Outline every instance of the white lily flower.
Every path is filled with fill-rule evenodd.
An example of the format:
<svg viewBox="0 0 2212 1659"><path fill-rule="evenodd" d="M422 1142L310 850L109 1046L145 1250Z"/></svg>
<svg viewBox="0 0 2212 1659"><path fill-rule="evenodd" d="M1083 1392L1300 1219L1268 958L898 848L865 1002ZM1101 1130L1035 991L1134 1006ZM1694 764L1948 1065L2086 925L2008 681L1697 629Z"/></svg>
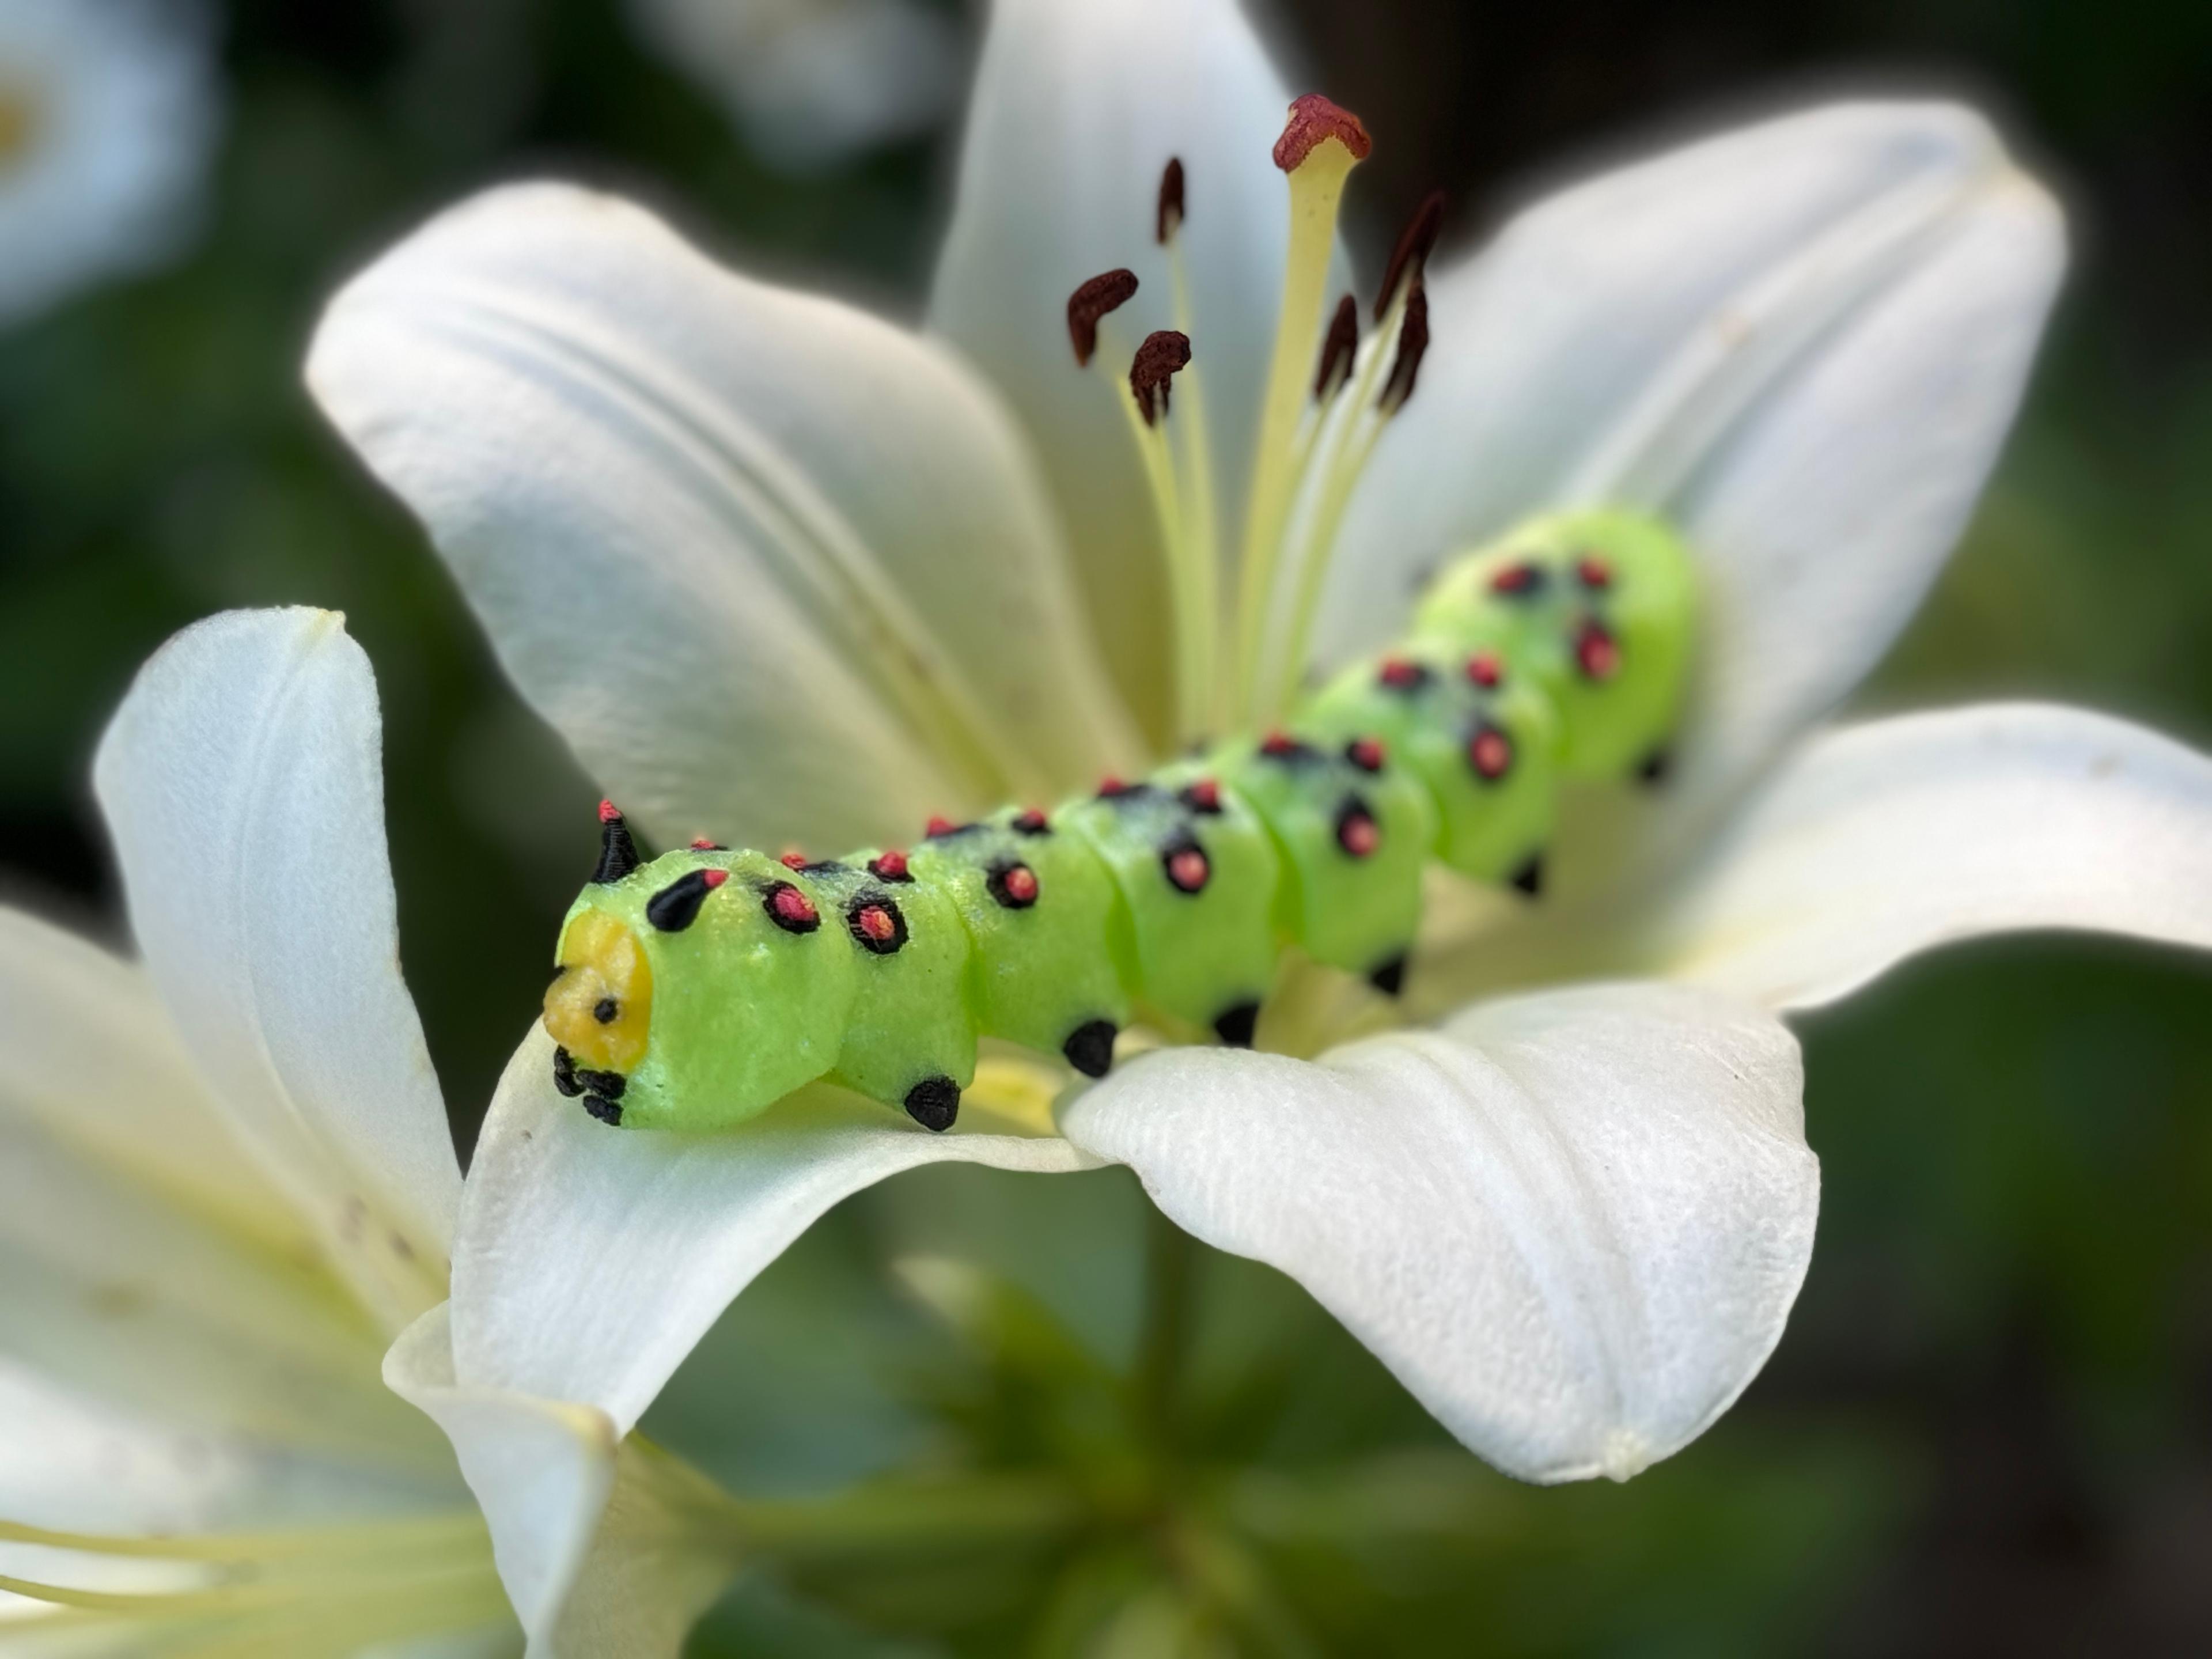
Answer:
<svg viewBox="0 0 2212 1659"><path fill-rule="evenodd" d="M456 1386L444 1343L449 1257L461 1183L438 1085L398 966L394 895L383 840L380 721L369 665L332 612L230 612L180 634L145 667L103 738L95 773L143 960L134 963L15 909L0 912L0 1648L11 1654L270 1653L511 1653L521 1645L483 1522L447 1444L394 1387L443 1421L470 1416L471 1456L505 1445L526 1451L540 1483L594 1483L598 1505L622 1484L587 1570L582 1553L522 1611L548 1627L566 1601L568 1651L669 1654L732 1566L704 1483L661 1455L617 1445L592 1414Z"/></svg>
<svg viewBox="0 0 2212 1659"><path fill-rule="evenodd" d="M773 166L799 172L829 166L876 146L921 134L933 127L954 101L963 64L961 40L953 16L911 0L630 0L636 24L666 60L719 95L754 152Z"/></svg>
<svg viewBox="0 0 2212 1659"><path fill-rule="evenodd" d="M1147 1054L1054 1109L1062 1074L987 1065L944 1136L817 1090L723 1137L608 1132L555 1092L544 1033L522 1044L489 1110L457 1231L453 1364L465 1382L587 1403L626 1428L735 1293L840 1197L905 1167L952 1158L1042 1171L1127 1162L1167 1215L1209 1243L1273 1263L1329 1306L1468 1446L1527 1480L1629 1474L1686 1444L1734 1400L1772 1350L1808 1263L1818 1195L1785 1010L1856 985L1902 955L1970 932L2061 924L2212 944L2212 765L2143 731L2070 710L1996 707L1806 734L1881 655L1947 556L2008 427L2064 258L2058 214L1973 113L1942 104L1840 104L1689 145L1540 203L1428 290L1435 347L1401 416L1382 375L1409 331L1407 283L1352 370L1366 398L1309 445L1283 441L1313 378L1334 204L1273 163L1286 94L1230 0L1001 0L987 40L929 336L721 270L636 207L551 185L493 191L439 218L350 283L323 321L307 374L331 417L428 526L521 690L653 836L821 848L897 842L928 814L1038 798L1160 752L1212 714L1264 720L1310 661L1402 626L1412 571L1543 506L1626 501L1673 520L1702 562L1698 699L1659 809L1581 802L1560 903L1445 902L1413 983L1456 992L1577 973L1667 972L1686 979L1510 996L1341 1048L1328 993L1270 1006L1261 1035L1318 1060L1191 1049ZM1194 347L1161 439L1068 358L1070 291L1117 266L1141 286L1099 333L1109 381L1147 331L1175 327ZM523 1529L526 1497L479 1480L493 1530ZM1180 160L1187 210L1163 206L1168 161Z"/></svg>
<svg viewBox="0 0 2212 1659"><path fill-rule="evenodd" d="M155 5L147 0L0 0L0 324L21 319L95 279L147 268L174 252L195 222L217 132L219 113L210 45L189 7Z"/></svg>

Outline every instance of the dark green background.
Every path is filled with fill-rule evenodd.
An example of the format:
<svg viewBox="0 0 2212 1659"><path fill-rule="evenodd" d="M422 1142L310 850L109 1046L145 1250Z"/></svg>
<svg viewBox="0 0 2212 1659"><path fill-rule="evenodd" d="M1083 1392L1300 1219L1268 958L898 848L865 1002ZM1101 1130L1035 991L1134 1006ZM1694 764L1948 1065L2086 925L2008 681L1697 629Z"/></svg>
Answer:
<svg viewBox="0 0 2212 1659"><path fill-rule="evenodd" d="M1184 1397L1182 1524L1138 1514L1018 1545L821 1553L742 1587L699 1639L702 1652L1150 1652L1132 1607L1182 1623L1191 1650L1613 1655L2212 1651L2212 971L2194 958L2105 942L2036 939L1950 951L1803 1027L1826 1201L1812 1277L1780 1353L1738 1409L1692 1450L1630 1485L1539 1493L1494 1477L1455 1449L1334 1325L1265 1269L1208 1258ZM610 0L305 5L267 0L231 8L225 57L234 98L208 236L167 274L81 298L0 343L0 870L12 896L115 937L115 894L84 781L91 743L136 665L178 626L224 606L300 600L343 608L380 672L405 960L464 1134L535 1003L550 930L590 857L592 791L501 684L441 566L314 417L296 372L320 295L427 210L489 181L532 172L590 177L649 198L755 270L802 275L910 314L941 216L950 146L920 145L804 182L763 171L701 94L640 53ZM1466 239L1575 150L1659 124L1861 85L1960 89L1994 107L2072 207L2077 268L2021 431L1963 552L1867 700L1875 706L2024 691L2093 702L2203 740L2212 714L2212 8L2059 0L1498 7L1295 0L1302 76L1364 113L1378 142L1353 210L1371 240L1440 182ZM950 1170L905 1177L820 1227L745 1298L665 1397L648 1426L749 1494L823 1491L891 1465L1081 1471L1088 1490L1110 1490L1128 1453L1118 1375L1134 1325L1143 1207L1118 1174L1047 1183ZM909 1249L1002 1264L993 1312L951 1327L924 1313L884 1264Z"/></svg>

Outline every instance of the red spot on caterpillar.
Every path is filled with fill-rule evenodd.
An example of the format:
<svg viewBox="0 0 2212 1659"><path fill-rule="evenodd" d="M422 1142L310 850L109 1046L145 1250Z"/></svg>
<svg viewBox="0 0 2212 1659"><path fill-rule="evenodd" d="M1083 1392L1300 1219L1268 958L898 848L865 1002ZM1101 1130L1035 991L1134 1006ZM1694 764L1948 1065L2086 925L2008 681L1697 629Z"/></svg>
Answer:
<svg viewBox="0 0 2212 1659"><path fill-rule="evenodd" d="M1371 151L1371 140L1358 118L1321 94L1305 94L1290 105L1288 121L1272 153L1275 164L1285 173L1295 172L1319 144L1333 137L1342 143L1355 161L1365 159Z"/></svg>
<svg viewBox="0 0 2212 1659"><path fill-rule="evenodd" d="M701 882L710 891L724 884L729 878L729 873L726 870L710 868L700 872Z"/></svg>
<svg viewBox="0 0 2212 1659"><path fill-rule="evenodd" d="M1292 754L1297 746L1294 739L1279 729L1268 733L1261 745L1261 752L1272 757L1280 758Z"/></svg>
<svg viewBox="0 0 2212 1659"><path fill-rule="evenodd" d="M1355 859L1367 859L1376 851L1381 842L1381 830L1370 811L1356 797L1346 803L1337 819L1336 837L1340 846L1346 854Z"/></svg>
<svg viewBox="0 0 2212 1659"><path fill-rule="evenodd" d="M1466 667L1467 677L1471 683L1484 689L1495 689L1502 683L1503 672L1499 659L1493 653L1485 652L1475 655L1469 659Z"/></svg>
<svg viewBox="0 0 2212 1659"><path fill-rule="evenodd" d="M1383 659L1379 667L1377 678L1380 684L1394 690L1407 691L1417 689L1425 683L1429 672L1421 664L1395 656Z"/></svg>
<svg viewBox="0 0 2212 1659"><path fill-rule="evenodd" d="M858 929L870 939L878 943L887 943L896 936L896 923L888 910L880 905L864 906L855 914L854 923Z"/></svg>
<svg viewBox="0 0 2212 1659"><path fill-rule="evenodd" d="M780 854L779 862L786 867L794 870L803 870L809 861L804 854L795 849Z"/></svg>
<svg viewBox="0 0 2212 1659"><path fill-rule="evenodd" d="M1586 555L1578 560L1576 566L1577 579L1584 587L1594 590L1604 590L1611 585L1613 574L1610 565L1603 559L1593 555Z"/></svg>
<svg viewBox="0 0 2212 1659"><path fill-rule="evenodd" d="M1386 748L1380 739L1371 737L1354 738L1346 746L1346 756L1351 763L1365 772L1373 773L1379 772L1385 763Z"/></svg>
<svg viewBox="0 0 2212 1659"><path fill-rule="evenodd" d="M895 881L911 880L907 855L902 850L888 848L869 862L866 868L879 879Z"/></svg>
<svg viewBox="0 0 2212 1659"><path fill-rule="evenodd" d="M1467 750L1470 764L1480 777L1488 781L1495 781L1504 777L1510 769L1514 759L1512 741L1505 732L1497 726L1486 724L1479 729L1469 741Z"/></svg>
<svg viewBox="0 0 2212 1659"><path fill-rule="evenodd" d="M1504 568L1493 575L1491 584L1492 590L1498 594L1516 597L1531 595L1540 591L1544 584L1544 572L1534 563L1525 562Z"/></svg>
<svg viewBox="0 0 2212 1659"><path fill-rule="evenodd" d="M927 820L925 826L925 836L933 838L951 834L957 827L949 818L938 815L933 815Z"/></svg>
<svg viewBox="0 0 2212 1659"><path fill-rule="evenodd" d="M1201 778L1192 781L1182 793L1182 799L1193 811L1210 815L1218 813L1222 810L1218 783L1212 778Z"/></svg>
<svg viewBox="0 0 2212 1659"><path fill-rule="evenodd" d="M993 866L987 874L987 886L994 899L1003 907L1010 908L1026 908L1036 902L1041 889L1038 878L1030 866L1018 861L1005 861Z"/></svg>
<svg viewBox="0 0 2212 1659"><path fill-rule="evenodd" d="M1030 808L1021 812L1011 821L1011 826L1016 832L1029 836L1045 834L1049 827L1046 814L1039 809Z"/></svg>
<svg viewBox="0 0 2212 1659"><path fill-rule="evenodd" d="M815 907L805 893L791 884L780 882L772 885L764 896L764 908L772 921L786 931L799 933L811 933L819 926L819 917Z"/></svg>
<svg viewBox="0 0 2212 1659"><path fill-rule="evenodd" d="M1210 861L1202 848L1194 843L1184 843L1169 848L1162 855L1163 868L1170 883L1178 890L1186 894L1195 894L1203 890L1210 878Z"/></svg>
<svg viewBox="0 0 2212 1659"><path fill-rule="evenodd" d="M691 850L702 852L727 850L723 845L714 842L706 836L694 837L689 844Z"/></svg>
<svg viewBox="0 0 2212 1659"><path fill-rule="evenodd" d="M1117 775L1109 774L1101 778L1096 793L1100 799L1112 799L1127 793L1128 787L1125 781Z"/></svg>
<svg viewBox="0 0 2212 1659"><path fill-rule="evenodd" d="M604 824L622 821L623 815L610 799L603 798L598 805L598 820Z"/></svg>
<svg viewBox="0 0 2212 1659"><path fill-rule="evenodd" d="M1617 675L1621 665L1621 652L1618 641L1602 624L1592 620L1584 623L1575 638L1574 649L1577 667L1585 678L1600 682Z"/></svg>

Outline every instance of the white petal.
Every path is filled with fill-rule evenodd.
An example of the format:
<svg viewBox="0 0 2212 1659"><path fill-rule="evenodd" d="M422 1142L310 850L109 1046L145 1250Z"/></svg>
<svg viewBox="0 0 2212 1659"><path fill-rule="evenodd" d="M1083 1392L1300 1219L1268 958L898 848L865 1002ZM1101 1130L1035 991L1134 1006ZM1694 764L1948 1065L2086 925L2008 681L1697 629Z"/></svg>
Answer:
<svg viewBox="0 0 2212 1659"><path fill-rule="evenodd" d="M605 1414L587 1406L456 1382L447 1306L440 1306L404 1331L385 1360L385 1379L446 1430L492 1532L495 1560L534 1656L675 1656L691 1624L735 1571L726 1538L697 1525L715 1498L710 1485L664 1455L623 1443Z"/></svg>
<svg viewBox="0 0 2212 1659"><path fill-rule="evenodd" d="M439 1088L398 964L395 900L383 834L380 718L369 664L334 613L301 609L227 613L179 634L143 670L102 739L95 766L96 791L118 849L136 938L185 1044L242 1138L298 1204L356 1289L394 1326L437 1298L460 1182Z"/></svg>
<svg viewBox="0 0 2212 1659"><path fill-rule="evenodd" d="M1138 274L1139 294L1108 322L1125 356L1152 331L1176 326L1167 259L1153 240L1158 191L1165 162L1179 156L1186 168L1188 213L1183 232L1194 366L1202 377L1222 510L1234 514L1241 499L1279 301L1288 231L1287 185L1271 159L1290 97L1235 0L1123 0L1111 5L1053 0L995 0L966 128L954 219L939 261L930 317L1000 386L1038 438L1116 674L1139 709L1157 713L1166 659L1164 588L1143 477L1113 396L1073 358L1064 310L1070 293L1086 278L1121 266Z"/></svg>
<svg viewBox="0 0 2212 1659"><path fill-rule="evenodd" d="M737 1131L708 1136L615 1130L599 1124L551 1086L552 1040L534 1027L502 1076L475 1152L457 1245L453 1283L453 1341L457 1373L465 1383L590 1405L626 1433L686 1354L734 1297L813 1221L844 1197L911 1166L952 1159L1040 1172L1095 1167L1061 1139L995 1117L971 1094L953 1131L933 1135L885 1109L830 1090L805 1090Z"/></svg>
<svg viewBox="0 0 2212 1659"><path fill-rule="evenodd" d="M1846 995L1904 957L1950 940L2019 928L2088 928L2212 949L2212 759L2141 726L2077 708L2000 703L1913 714L1827 731L1790 752L1746 804L1705 865L1669 903L1657 930L1664 969L1781 1008L1810 1007Z"/></svg>
<svg viewBox="0 0 2212 1659"><path fill-rule="evenodd" d="M0 1083L0 1124L25 1118L148 1183L167 1190L279 1251L300 1249L313 1238L283 1195L248 1157L181 1045L153 983L144 970L61 928L12 908L0 906L0 1051L9 1057Z"/></svg>
<svg viewBox="0 0 2212 1659"><path fill-rule="evenodd" d="M1060 538L1018 435L983 385L944 349L841 303L750 281L716 265L645 211L611 198L546 184L493 191L436 219L349 283L331 303L311 349L309 383L336 424L427 524L524 695L566 738L588 771L664 843L702 834L773 848L795 842L824 851L911 833L921 817L1004 796L1048 795L1126 753L1121 723L1076 605Z"/></svg>
<svg viewBox="0 0 2212 1659"><path fill-rule="evenodd" d="M1788 1031L1767 1014L1683 988L1622 984L1479 1006L1437 1033L1404 1034L1341 1048L1317 1063L1213 1050L1177 1050L1143 1059L1071 1104L1064 1129L1084 1149L1131 1164L1166 1214L1210 1244L1270 1263L1297 1279L1352 1330L1463 1443L1509 1474L1540 1482L1632 1474L1690 1442L1737 1397L1774 1347L1809 1261L1818 1194L1817 1163L1802 1139L1800 1054Z"/></svg>
<svg viewBox="0 0 2212 1659"><path fill-rule="evenodd" d="M957 94L963 56L957 30L950 15L911 0L632 0L631 9L641 33L668 61L720 95L754 152L771 165L799 172L833 164L872 146L922 132L936 123Z"/></svg>
<svg viewBox="0 0 2212 1659"><path fill-rule="evenodd" d="M2008 428L2065 257L2057 212L1971 112L1943 105L1844 104L1740 130L1595 179L1523 212L1483 254L1433 283L1434 348L1415 400L1382 444L1346 530L1333 580L1334 650L1380 639L1401 625L1406 592L1431 562L1540 507L1604 497L1656 507L1680 520L1701 557L1709 592L1700 621L1707 728L1687 757L1717 777L1752 760L1832 702L1866 672L1910 614L1957 537Z"/></svg>

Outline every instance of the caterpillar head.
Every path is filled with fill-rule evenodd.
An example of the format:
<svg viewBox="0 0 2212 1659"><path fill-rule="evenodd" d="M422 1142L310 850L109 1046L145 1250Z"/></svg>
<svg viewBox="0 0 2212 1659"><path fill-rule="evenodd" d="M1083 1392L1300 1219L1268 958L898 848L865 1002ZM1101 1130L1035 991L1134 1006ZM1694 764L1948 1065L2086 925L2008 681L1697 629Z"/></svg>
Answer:
<svg viewBox="0 0 2212 1659"><path fill-rule="evenodd" d="M807 877L762 854L708 849L672 854L588 885L564 921L556 956L558 970L544 997L544 1024L557 1045L555 1084L603 1121L635 1127L707 1130L739 1123L828 1071L836 1061L854 993L851 952L823 916L836 915Z"/></svg>
<svg viewBox="0 0 2212 1659"><path fill-rule="evenodd" d="M1416 611L1416 632L1463 651L1492 650L1539 678L1562 715L1562 769L1580 777L1615 778L1653 763L1675 730L1686 682L1694 598L1688 551L1667 525L1648 515L1617 509L1583 509L1534 520L1449 564Z"/></svg>

